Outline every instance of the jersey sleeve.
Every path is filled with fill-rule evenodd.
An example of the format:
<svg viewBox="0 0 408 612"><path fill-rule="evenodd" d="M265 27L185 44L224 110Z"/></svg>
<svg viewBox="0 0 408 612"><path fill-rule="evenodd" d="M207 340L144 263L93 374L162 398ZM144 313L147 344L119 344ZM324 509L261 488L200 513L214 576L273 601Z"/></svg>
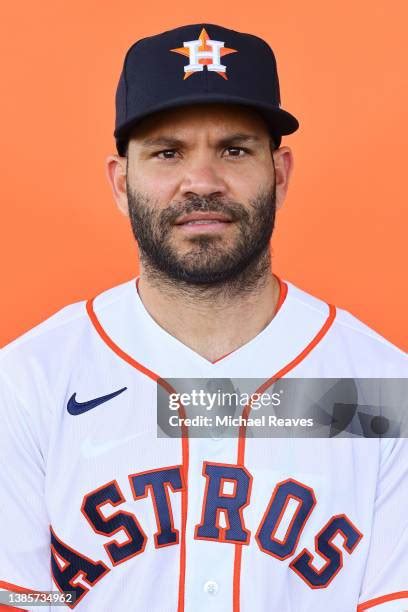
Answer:
<svg viewBox="0 0 408 612"><path fill-rule="evenodd" d="M18 386L9 382L0 371L0 590L11 590L16 592L52 590L50 566L50 542L49 523L45 502L45 463L36 431L35 416L29 406L20 399ZM22 606L23 609L32 610L29 606ZM8 607L0 609L17 609Z"/></svg>
<svg viewBox="0 0 408 612"><path fill-rule="evenodd" d="M408 488L408 439L402 438L398 440L394 439L382 440L384 451L379 474L368 558L357 611L362 612L366 610L373 612L405 612L408 608L408 514L407 510Z"/></svg>

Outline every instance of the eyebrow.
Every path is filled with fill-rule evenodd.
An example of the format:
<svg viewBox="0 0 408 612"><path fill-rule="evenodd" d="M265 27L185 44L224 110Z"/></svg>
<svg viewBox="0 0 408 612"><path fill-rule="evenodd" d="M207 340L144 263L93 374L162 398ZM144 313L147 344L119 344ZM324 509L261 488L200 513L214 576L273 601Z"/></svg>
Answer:
<svg viewBox="0 0 408 612"><path fill-rule="evenodd" d="M253 134L243 133L234 133L220 139L217 144L221 146L256 143L260 143L260 138ZM148 138L142 141L141 145L144 147L162 146L170 148L177 148L186 144L183 140L172 137L162 136L157 136L159 137Z"/></svg>

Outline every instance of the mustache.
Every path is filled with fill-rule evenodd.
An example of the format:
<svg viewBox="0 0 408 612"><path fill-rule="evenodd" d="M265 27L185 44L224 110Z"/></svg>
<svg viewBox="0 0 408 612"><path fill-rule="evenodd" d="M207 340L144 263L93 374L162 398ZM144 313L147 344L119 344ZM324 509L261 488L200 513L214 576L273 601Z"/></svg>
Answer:
<svg viewBox="0 0 408 612"><path fill-rule="evenodd" d="M249 215L246 209L243 205L236 202L222 200L217 197L200 197L196 196L187 200L186 202L177 202L169 206L160 213L160 222L168 224L174 224L180 216L199 211L202 212L216 212L226 214L230 217L232 221L245 220L249 220Z"/></svg>

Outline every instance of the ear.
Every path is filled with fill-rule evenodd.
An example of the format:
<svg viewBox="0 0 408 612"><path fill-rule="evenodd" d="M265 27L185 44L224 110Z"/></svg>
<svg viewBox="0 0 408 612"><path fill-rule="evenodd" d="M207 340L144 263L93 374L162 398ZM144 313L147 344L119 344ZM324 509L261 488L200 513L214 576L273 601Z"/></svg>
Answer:
<svg viewBox="0 0 408 612"><path fill-rule="evenodd" d="M129 216L126 180L126 170L127 158L116 155L109 155L106 160L106 170L108 181L111 187L115 201L119 209L125 216Z"/></svg>
<svg viewBox="0 0 408 612"><path fill-rule="evenodd" d="M288 188L289 180L293 170L294 161L292 152L290 148L286 146L283 146L273 151L273 156L275 168L276 194L276 207L277 209L281 208L284 202Z"/></svg>

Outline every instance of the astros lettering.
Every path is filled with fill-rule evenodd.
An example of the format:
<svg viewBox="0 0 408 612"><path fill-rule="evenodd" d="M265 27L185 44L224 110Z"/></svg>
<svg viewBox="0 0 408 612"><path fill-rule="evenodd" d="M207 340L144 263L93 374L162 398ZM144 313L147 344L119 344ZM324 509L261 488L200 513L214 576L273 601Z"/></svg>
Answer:
<svg viewBox="0 0 408 612"><path fill-rule="evenodd" d="M305 548L296 554L297 545L302 532L317 502L313 489L305 484L291 478L275 483L269 502L255 535L255 539L261 551L281 561L293 557L289 566L311 589L320 589L328 586L343 566L343 550L350 554L355 550L363 535L344 513L329 517L315 538L315 550L310 551ZM108 515L100 510L104 505L118 506L125 501L125 496L115 479L84 495L81 512L95 534L111 539L102 543L114 567L143 552L149 537L153 537L155 547L159 552L162 547L178 545L180 531L175 525L168 491L181 492L185 486L182 466L172 466L129 475L130 490L135 501L135 513L118 511ZM243 511L250 502L252 476L244 466L204 462L202 473L206 480L206 484L201 517L195 528L195 539L230 544L248 545L252 534L245 526ZM88 585L92 587L111 570L104 562L90 559L60 540L51 526L51 550L53 579L61 591L76 591L76 602L70 605L72 609L90 590L73 581L80 572ZM153 534L147 533L137 519L137 500L148 497L149 493L155 510L157 531ZM289 502L292 502L292 515L283 537L280 528L283 522L288 520ZM313 566L314 556L320 554L326 562L319 570ZM339 534L343 537L342 550L332 541ZM226 481L233 484L233 493L225 493L224 488ZM126 541L119 543L113 536L121 533L126 535ZM220 526L220 513L225 515L227 527ZM293 511L293 501L297 505Z"/></svg>

